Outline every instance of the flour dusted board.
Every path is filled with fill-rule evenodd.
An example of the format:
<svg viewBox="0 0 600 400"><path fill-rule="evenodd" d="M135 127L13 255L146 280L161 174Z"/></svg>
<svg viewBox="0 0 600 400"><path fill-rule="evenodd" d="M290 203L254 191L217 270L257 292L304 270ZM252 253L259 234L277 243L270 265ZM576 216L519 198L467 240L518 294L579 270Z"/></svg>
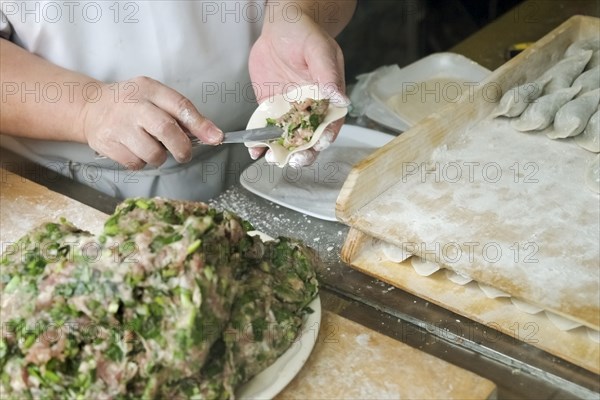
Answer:
<svg viewBox="0 0 600 400"><path fill-rule="evenodd" d="M583 173L592 155L569 141L551 141L543 135L518 133L505 121L490 121L486 118L496 105L493 88L505 90L536 78L559 58L573 41L597 35L600 25L598 19L587 17L573 17L541 40L534 46L493 73L472 96L465 96L460 104L454 104L431 116L366 159L351 172L338 200L338 218L361 231L409 250L480 281L596 329L600 326L599 225L599 197L585 187Z"/></svg>
<svg viewBox="0 0 600 400"><path fill-rule="evenodd" d="M0 240L3 245L16 241L30 230L43 222L52 221L57 221L63 216L78 227L94 233L99 233L107 217L104 213L57 193L51 191L44 187L0 167Z"/></svg>
<svg viewBox="0 0 600 400"><path fill-rule="evenodd" d="M277 398L282 399L467 399L495 398L496 390L492 382L389 338L332 313L325 312L316 346L304 369L297 376Z"/></svg>

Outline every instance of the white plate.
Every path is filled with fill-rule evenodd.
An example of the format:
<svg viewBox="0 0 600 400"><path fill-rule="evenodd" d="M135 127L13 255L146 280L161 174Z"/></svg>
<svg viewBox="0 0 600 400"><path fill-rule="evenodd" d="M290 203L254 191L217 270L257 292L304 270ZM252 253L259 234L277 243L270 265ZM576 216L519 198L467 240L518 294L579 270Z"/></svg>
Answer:
<svg viewBox="0 0 600 400"><path fill-rule="evenodd" d="M459 101L460 95L469 95L469 90L476 90L479 83L492 72L462 55L447 52L432 54L401 69L390 69L388 73L384 74L373 81L368 90L373 101L366 110L367 117L380 124L396 130L406 130L413 126L426 115L437 111L446 104ZM390 104L390 100L399 94L402 101L394 106Z"/></svg>
<svg viewBox="0 0 600 400"><path fill-rule="evenodd" d="M242 399L272 399L288 385L301 369L308 359L316 342L319 331L321 319L321 308L320 297L318 296L308 305L314 312L305 316L301 332L296 340L288 350L284 353L271 365L239 388L236 392L236 397ZM273 240L272 238L258 231L253 231L248 234L258 234L263 241Z"/></svg>
<svg viewBox="0 0 600 400"><path fill-rule="evenodd" d="M281 168L267 163L263 158L250 165L241 175L240 180L241 185L252 193L288 208L323 220L336 221L335 212L335 203L342 186L353 165L361 160L376 149L384 145L391 140L394 136L368 129L344 124L335 142L327 149L320 154L316 162L312 165L298 169L288 166Z"/></svg>

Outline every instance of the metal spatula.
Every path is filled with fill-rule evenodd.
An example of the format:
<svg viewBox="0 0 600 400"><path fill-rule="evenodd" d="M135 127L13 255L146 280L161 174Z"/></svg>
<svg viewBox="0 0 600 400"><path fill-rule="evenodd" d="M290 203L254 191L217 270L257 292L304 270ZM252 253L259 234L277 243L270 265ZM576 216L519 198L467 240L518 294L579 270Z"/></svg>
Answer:
<svg viewBox="0 0 600 400"><path fill-rule="evenodd" d="M225 132L222 144L235 143L241 143L253 141L261 141L278 138L282 135L284 131L282 128L275 126L266 126L268 127L229 132ZM196 147L206 145L205 143L201 142L199 138L188 134L193 147ZM95 159L105 159L108 157L96 153Z"/></svg>

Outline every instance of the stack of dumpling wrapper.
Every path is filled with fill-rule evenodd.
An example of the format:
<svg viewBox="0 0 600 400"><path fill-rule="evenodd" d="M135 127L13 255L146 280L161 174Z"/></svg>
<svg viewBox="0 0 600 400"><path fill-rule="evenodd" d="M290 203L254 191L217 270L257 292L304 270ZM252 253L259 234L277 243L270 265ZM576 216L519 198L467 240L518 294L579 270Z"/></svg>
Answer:
<svg viewBox="0 0 600 400"><path fill-rule="evenodd" d="M511 124L514 129L531 133L542 132L552 139L563 139L571 137L579 146L593 153L600 153L600 38L574 41L567 49L562 59L544 73L535 81L522 84L507 91L503 96L493 114L494 117L502 116L512 118ZM586 170L586 182L591 190L598 191L600 186L599 154Z"/></svg>

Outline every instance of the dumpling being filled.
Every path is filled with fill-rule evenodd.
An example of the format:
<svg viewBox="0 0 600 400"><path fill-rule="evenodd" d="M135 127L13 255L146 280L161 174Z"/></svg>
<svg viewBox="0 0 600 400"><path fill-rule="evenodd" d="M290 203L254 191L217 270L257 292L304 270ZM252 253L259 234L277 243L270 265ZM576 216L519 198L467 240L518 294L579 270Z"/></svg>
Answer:
<svg viewBox="0 0 600 400"><path fill-rule="evenodd" d="M580 96L562 106L557 112L554 121L554 129L547 133L547 136L552 139L563 138L579 135L586 127L590 118L598 108L600 101L600 89L595 89Z"/></svg>
<svg viewBox="0 0 600 400"><path fill-rule="evenodd" d="M600 65L593 68L584 72L578 77L574 81L572 86L581 86L581 90L579 94L580 95L589 91L600 88Z"/></svg>
<svg viewBox="0 0 600 400"><path fill-rule="evenodd" d="M593 52L592 50L584 50L574 55L566 58L564 58L544 73L541 79L550 78L550 82L545 86L544 93L549 94L555 92L558 90L571 86L576 77L578 77L584 69L591 57Z"/></svg>
<svg viewBox="0 0 600 400"><path fill-rule="evenodd" d="M520 131L530 131L543 129L547 127L553 122L556 112L579 92L580 87L568 87L538 98L535 102L531 103L519 118L511 121L512 127Z"/></svg>
<svg viewBox="0 0 600 400"><path fill-rule="evenodd" d="M600 150L600 110L597 109L588 122L588 123L583 132L575 137L574 140L579 146L589 151L598 153Z"/></svg>
<svg viewBox="0 0 600 400"><path fill-rule="evenodd" d="M531 103L539 97L540 97L546 84L550 81L550 77L545 77L543 80L541 79L537 81L525 83L509 90L503 95L498 105L492 114L492 118L499 116L514 117L518 117L527 107Z"/></svg>

